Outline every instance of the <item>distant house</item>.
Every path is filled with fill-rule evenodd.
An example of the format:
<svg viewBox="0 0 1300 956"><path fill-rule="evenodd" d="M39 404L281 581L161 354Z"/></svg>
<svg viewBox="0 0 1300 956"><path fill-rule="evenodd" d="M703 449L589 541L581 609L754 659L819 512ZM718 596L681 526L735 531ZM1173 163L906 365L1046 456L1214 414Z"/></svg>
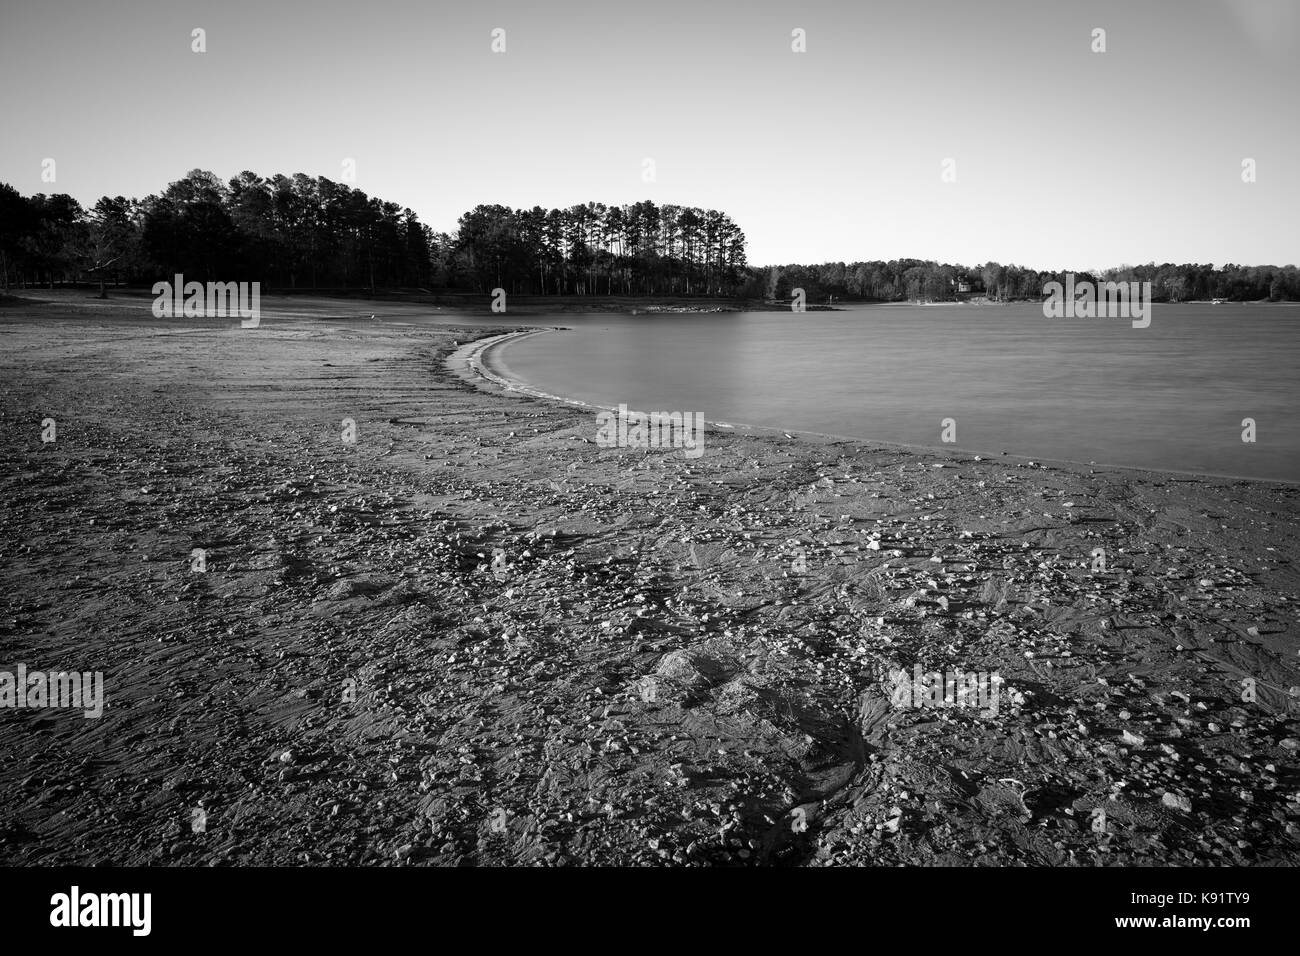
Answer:
<svg viewBox="0 0 1300 956"><path fill-rule="evenodd" d="M973 280L966 276L959 276L950 281L954 299L966 299L984 296L983 283L977 279Z"/></svg>

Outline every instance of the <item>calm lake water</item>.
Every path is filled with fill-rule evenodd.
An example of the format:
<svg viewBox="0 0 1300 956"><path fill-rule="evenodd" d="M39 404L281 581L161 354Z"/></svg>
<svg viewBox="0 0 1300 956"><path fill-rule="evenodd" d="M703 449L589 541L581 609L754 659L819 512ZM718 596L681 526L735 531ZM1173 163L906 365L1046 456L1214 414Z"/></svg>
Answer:
<svg viewBox="0 0 1300 956"><path fill-rule="evenodd" d="M1037 303L1005 306L868 306L831 313L744 313L643 316L558 316L548 320L574 329L527 337L502 349L500 357L509 374L547 392L603 405L650 411L702 412L706 419L817 432L862 439L940 447L943 418L956 422L957 449L1213 474L1300 481L1300 425L1297 421L1297 370L1300 366L1300 308L1284 306L1155 304L1149 328L1133 328L1128 319L1045 319ZM1243 418L1256 420L1257 442L1242 442Z"/></svg>

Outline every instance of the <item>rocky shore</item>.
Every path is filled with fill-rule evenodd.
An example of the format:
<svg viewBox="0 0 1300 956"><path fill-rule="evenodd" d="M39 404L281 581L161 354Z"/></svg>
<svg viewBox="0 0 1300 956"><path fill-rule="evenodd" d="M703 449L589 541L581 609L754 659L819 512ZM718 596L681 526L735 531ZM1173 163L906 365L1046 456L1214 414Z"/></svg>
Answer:
<svg viewBox="0 0 1300 956"><path fill-rule="evenodd" d="M122 312L0 308L0 432L4 440L0 670L103 672L104 714L0 707L0 864L839 865L1203 865L1300 863L1298 489L1285 485L1075 467L710 429L704 456L597 446L592 413L475 378L452 354L501 329L274 317L253 333L215 321L123 320ZM998 675L996 711L948 696L899 695L898 672Z"/></svg>

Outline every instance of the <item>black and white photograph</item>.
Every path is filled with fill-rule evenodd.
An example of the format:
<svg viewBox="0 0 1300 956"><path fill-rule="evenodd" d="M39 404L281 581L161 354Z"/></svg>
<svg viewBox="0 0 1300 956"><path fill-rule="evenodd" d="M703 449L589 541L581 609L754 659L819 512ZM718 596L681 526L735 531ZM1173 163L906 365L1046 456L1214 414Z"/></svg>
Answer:
<svg viewBox="0 0 1300 956"><path fill-rule="evenodd" d="M431 907L429 887L509 886L526 898L566 884L610 894L635 879L684 901L759 869L785 893L840 891L889 909L989 892L1069 895L1074 913L1055 932L1237 942L1269 922L1250 880L1289 878L1300 863L1300 3L1295 0L638 0L374 0L2 0L0 51L0 878L0 919L66 941L205 938L210 918L167 897L194 886L268 918L266 941L321 931L369 885Z"/></svg>

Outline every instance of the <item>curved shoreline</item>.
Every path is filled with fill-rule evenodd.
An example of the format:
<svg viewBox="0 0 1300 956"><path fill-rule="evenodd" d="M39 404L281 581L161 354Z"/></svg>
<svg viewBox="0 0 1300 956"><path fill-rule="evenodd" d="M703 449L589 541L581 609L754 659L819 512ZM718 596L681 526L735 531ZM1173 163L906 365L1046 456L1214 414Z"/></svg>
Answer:
<svg viewBox="0 0 1300 956"><path fill-rule="evenodd" d="M0 419L11 445L0 512L20 559L3 563L13 655L112 675L102 718L0 719L3 850L13 865L679 867L702 868L1296 866L1300 857L1291 793L1300 735L1289 688L1300 685L1300 494L1254 483L1162 480L898 452L859 442L831 445L710 430L703 457L600 446L591 412L513 392L508 353L492 348L555 322L409 323L271 325L252 347L222 348L231 335L130 334L96 317L79 321L5 320ZM997 713L914 691L902 701L890 671L921 668L934 691L955 671L1003 677ZM176 800L210 796L220 815L206 836L174 840L178 801L138 802L144 780L177 782ZM1086 817L1095 804L1117 821L1102 851ZM33 410L68 423L54 443L37 441ZM27 766L58 780L84 777L55 803ZM338 805L304 857L303 823ZM1180 757L1136 776L1163 739ZM207 574L183 573L197 546L207 555ZM358 442L340 440L343 416L360 425ZM56 809L70 825L30 830ZM121 746L133 734L153 735L159 746ZM805 807L810 837L789 825ZM123 808L114 826L95 814Z"/></svg>
<svg viewBox="0 0 1300 956"><path fill-rule="evenodd" d="M1238 481L1294 487L1300 485L1300 481L1170 469L1159 469L1102 462L1092 462L1003 453L973 451L965 448L922 445L788 428L705 419L708 426L736 433L775 437L779 435L800 440L833 443L848 443L928 454L951 460L966 460L1032 462L1071 468L1116 470L1139 475ZM476 384L488 383L501 389L578 408L617 412L617 406L603 405L548 392L508 375L499 367L492 364L494 353L517 340L540 333L562 331L554 327L532 327L478 339L456 349L447 358L447 369Z"/></svg>

